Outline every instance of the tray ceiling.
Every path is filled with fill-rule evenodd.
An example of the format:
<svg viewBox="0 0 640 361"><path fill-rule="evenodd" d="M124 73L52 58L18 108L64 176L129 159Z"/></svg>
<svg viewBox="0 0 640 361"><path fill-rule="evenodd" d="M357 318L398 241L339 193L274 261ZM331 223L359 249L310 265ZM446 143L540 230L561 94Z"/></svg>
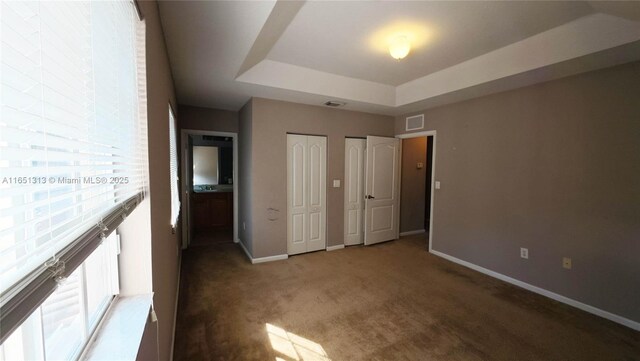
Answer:
<svg viewBox="0 0 640 361"><path fill-rule="evenodd" d="M159 6L179 102L190 105L237 110L252 96L271 98L319 105L330 99L345 101L347 109L387 114L395 114L443 104L640 59L640 4L572 1L499 1L445 2L431 1L391 2L302 2L162 1ZM412 31L413 49L405 59L396 61L387 54L384 38L398 29Z"/></svg>

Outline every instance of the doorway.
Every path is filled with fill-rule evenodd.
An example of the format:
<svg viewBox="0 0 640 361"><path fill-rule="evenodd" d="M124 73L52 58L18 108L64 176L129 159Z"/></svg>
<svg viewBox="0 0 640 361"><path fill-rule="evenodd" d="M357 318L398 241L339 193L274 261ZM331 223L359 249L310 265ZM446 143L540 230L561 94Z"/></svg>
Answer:
<svg viewBox="0 0 640 361"><path fill-rule="evenodd" d="M425 194L425 199L424 210L425 208L424 226L427 233L428 233L431 227L431 199L433 195L432 192L432 185L433 181L432 177L433 165L433 142L434 136L427 136L426 153L427 164L426 165L426 171Z"/></svg>
<svg viewBox="0 0 640 361"><path fill-rule="evenodd" d="M183 199L182 205L183 219L183 248L229 242L237 242L238 195L237 188L237 133L190 130L182 130L181 145L183 170L181 180Z"/></svg>
<svg viewBox="0 0 640 361"><path fill-rule="evenodd" d="M396 136L402 139L401 212L401 236L425 234L429 249L430 251L433 231L433 211L435 183L434 177L435 170L436 132L431 131L420 132L400 135Z"/></svg>

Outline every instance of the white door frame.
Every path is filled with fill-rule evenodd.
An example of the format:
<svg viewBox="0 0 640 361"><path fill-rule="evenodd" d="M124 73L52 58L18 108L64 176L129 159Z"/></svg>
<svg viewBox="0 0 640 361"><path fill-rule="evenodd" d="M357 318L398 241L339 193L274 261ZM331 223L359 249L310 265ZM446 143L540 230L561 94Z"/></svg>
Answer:
<svg viewBox="0 0 640 361"><path fill-rule="evenodd" d="M181 203L181 211L183 215L182 234L182 248L186 249L189 245L191 241L189 231L189 223L191 220L189 212L190 207L187 186L187 180L192 174L192 170L185 166L187 164L188 148L188 135L202 135L226 137L232 138L233 148L233 226L233 241L238 244L238 180L237 176L238 158L238 133L187 129L181 129L181 147L182 173L181 181L183 200Z"/></svg>
<svg viewBox="0 0 640 361"><path fill-rule="evenodd" d="M428 249L430 253L432 249L433 227L434 229L433 218L434 203L435 193L435 180L436 158L436 130L429 130L420 132L410 133L396 135L396 138L404 139L413 138L433 136L433 147L431 163L432 162L431 186L430 209L429 229L428 242ZM402 182L402 179L400 175L400 182ZM400 203L402 200L400 197ZM402 158L402 151L401 156Z"/></svg>

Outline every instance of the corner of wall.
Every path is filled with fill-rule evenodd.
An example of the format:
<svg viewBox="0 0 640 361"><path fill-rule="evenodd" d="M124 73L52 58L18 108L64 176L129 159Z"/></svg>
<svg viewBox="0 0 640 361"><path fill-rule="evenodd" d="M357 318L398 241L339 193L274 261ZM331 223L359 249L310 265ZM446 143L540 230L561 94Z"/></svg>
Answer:
<svg viewBox="0 0 640 361"><path fill-rule="evenodd" d="M157 1L139 1L138 4L144 17L146 33L145 38L146 76L149 161L149 194L151 241L151 267L154 298L154 308L158 317L158 331L157 346L159 359L168 360L172 359L172 347L174 338L175 312L177 305L176 291L178 284L180 261L180 238L179 229L173 235L169 222L170 215L169 146L169 103L177 113L177 105L168 54L160 17L160 10Z"/></svg>
<svg viewBox="0 0 640 361"><path fill-rule="evenodd" d="M239 208L238 213L239 217L238 222L238 232L240 241L250 257L253 253L253 234L252 203L252 150L253 146L252 137L253 107L253 97L241 108L239 115L238 154L238 188Z"/></svg>

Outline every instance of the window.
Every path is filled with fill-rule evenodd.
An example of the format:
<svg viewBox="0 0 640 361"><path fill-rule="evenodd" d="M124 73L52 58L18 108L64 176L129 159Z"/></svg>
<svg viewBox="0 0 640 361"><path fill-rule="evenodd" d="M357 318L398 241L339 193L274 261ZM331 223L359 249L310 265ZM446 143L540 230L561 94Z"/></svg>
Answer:
<svg viewBox="0 0 640 361"><path fill-rule="evenodd" d="M175 229L177 224L180 210L178 166L177 146L176 121L171 107L169 104L169 129L170 151L170 174L171 210L171 226Z"/></svg>
<svg viewBox="0 0 640 361"><path fill-rule="evenodd" d="M55 360L68 360L77 358L88 340L114 296L118 293L117 274L117 237L115 231L68 277L45 301L0 347L0 360L31 360L40 359Z"/></svg>
<svg viewBox="0 0 640 361"><path fill-rule="evenodd" d="M54 359L74 354L98 321L117 288L117 267L114 256L101 243L133 208L146 189L146 105L140 102L138 84L144 78L138 71L138 30L140 25L135 8L129 0L104 2L85 1L81 2L2 2L0 56L2 94L0 124L0 282L0 336L5 354L10 347L3 342L27 315L32 315L17 332L28 336L10 336L25 339L37 339L31 324L40 324L45 354ZM36 295L50 293L62 279L55 292L45 300Z"/></svg>

